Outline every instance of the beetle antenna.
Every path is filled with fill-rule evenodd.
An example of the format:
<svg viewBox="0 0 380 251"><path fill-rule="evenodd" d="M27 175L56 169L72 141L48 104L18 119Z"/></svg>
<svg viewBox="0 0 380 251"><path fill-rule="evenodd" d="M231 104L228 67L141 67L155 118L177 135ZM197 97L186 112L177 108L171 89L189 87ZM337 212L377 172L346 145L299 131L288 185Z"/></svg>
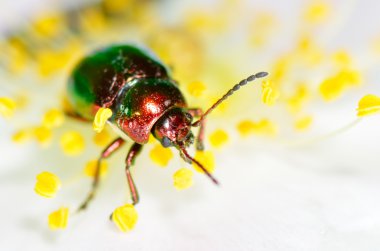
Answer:
<svg viewBox="0 0 380 251"><path fill-rule="evenodd" d="M266 72L260 72L258 73L257 73L248 77L248 78L241 80L239 83L235 85L225 94L207 110L200 118L200 119L193 123L192 126L195 127L199 126L202 120L221 103L225 100L235 92L239 90L240 88L241 87L258 78L262 78L267 76L269 74Z"/></svg>
<svg viewBox="0 0 380 251"><path fill-rule="evenodd" d="M219 185L219 183L205 167L200 163L188 154L188 153L185 148L181 147L181 150L185 156L193 162L200 168L201 168L204 173L212 180L214 184Z"/></svg>

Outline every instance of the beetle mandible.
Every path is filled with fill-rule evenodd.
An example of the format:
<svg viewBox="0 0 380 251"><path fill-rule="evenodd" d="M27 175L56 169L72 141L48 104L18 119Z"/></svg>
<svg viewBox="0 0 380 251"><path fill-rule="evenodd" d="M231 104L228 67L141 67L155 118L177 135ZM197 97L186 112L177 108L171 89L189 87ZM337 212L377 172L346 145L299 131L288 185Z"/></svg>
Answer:
<svg viewBox="0 0 380 251"><path fill-rule="evenodd" d="M67 98L69 105L68 114L81 120L92 121L99 108L110 108L114 114L107 122L121 135L102 151L98 159L95 175L90 192L78 209L79 210L85 209L94 196L99 184L100 163L103 159L107 158L124 144L125 140L122 136L127 136L134 141L127 155L125 171L133 205L139 202L139 197L136 186L129 169L151 134L165 147L174 147L179 150L180 156L188 163L194 163L201 168L204 172L214 183L218 184L217 180L196 160L190 156L186 149L195 142L191 127L200 127L196 140L196 150L203 150L204 124L206 116L221 103L241 87L253 80L267 76L267 72L260 72L251 76L235 85L205 112L198 108L189 108L176 82L170 76L165 66L157 59L142 49L131 45L114 45L94 52L82 59L74 69L69 79L67 87ZM193 123L194 117L199 119Z"/></svg>

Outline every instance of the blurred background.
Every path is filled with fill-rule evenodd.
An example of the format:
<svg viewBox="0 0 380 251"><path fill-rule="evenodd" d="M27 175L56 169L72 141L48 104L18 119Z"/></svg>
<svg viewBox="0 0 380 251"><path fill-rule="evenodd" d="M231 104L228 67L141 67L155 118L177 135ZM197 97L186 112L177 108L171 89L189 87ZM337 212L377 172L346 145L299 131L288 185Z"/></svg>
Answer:
<svg viewBox="0 0 380 251"><path fill-rule="evenodd" d="M380 243L380 203L379 116L357 118L356 111L359 100L366 94L380 95L378 68L380 57L380 4L374 1L340 0L289 0L285 1L211 0L204 1L134 0L73 1L65 0L2 0L0 4L0 98L8 98L0 103L0 188L1 207L0 246L5 250L118 250L126 248L137 250L377 250ZM80 214L70 214L66 230L50 231L46 219L51 212L64 205L73 212L86 195L91 185L91 168L87 166L116 135L107 127L100 135L94 132L91 125L77 121L63 115L66 82L75 63L93 50L114 44L135 44L156 55L171 71L191 107L207 108L237 82L256 72L267 71L271 74L264 83L257 81L243 88L208 117L206 132L206 154L197 156L210 168L221 183L217 188L202 174L194 171L194 185L179 192L173 185L173 174L182 167L193 168L181 160L177 151L165 150L153 139L144 148L132 169L142 200L136 208L140 217L134 231L121 233L108 218L113 209L131 201L124 175L124 161L130 142L107 161L108 167L96 198L87 210ZM41 198L33 191L37 174L44 171L55 173L62 180L62 188L54 199ZM72 136L68 143L64 143L68 134Z"/></svg>

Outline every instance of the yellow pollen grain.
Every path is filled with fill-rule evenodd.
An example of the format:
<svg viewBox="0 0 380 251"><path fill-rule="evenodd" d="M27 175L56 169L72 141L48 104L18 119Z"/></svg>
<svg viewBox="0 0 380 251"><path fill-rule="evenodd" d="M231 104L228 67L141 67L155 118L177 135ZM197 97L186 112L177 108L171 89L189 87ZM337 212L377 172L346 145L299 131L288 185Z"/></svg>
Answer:
<svg viewBox="0 0 380 251"><path fill-rule="evenodd" d="M210 151L197 151L194 157L198 162L200 162L209 173L213 173L215 169L215 159L214 154ZM200 168L194 163L192 165L194 169L198 172L203 173L203 170Z"/></svg>
<svg viewBox="0 0 380 251"><path fill-rule="evenodd" d="M326 20L329 14L330 10L330 6L326 3L323 1L314 1L313 3L308 6L304 14L305 20L311 23L318 23L322 22Z"/></svg>
<svg viewBox="0 0 380 251"><path fill-rule="evenodd" d="M173 154L170 148L165 148L159 144L158 144L154 146L149 155L152 161L156 164L161 167L166 167L171 159L173 158Z"/></svg>
<svg viewBox="0 0 380 251"><path fill-rule="evenodd" d="M156 138L151 134L149 136L148 144L152 144L156 142Z"/></svg>
<svg viewBox="0 0 380 251"><path fill-rule="evenodd" d="M223 130L221 129L217 129L219 130L215 130L214 132L210 134L209 139L211 145L216 148L220 148L221 147L227 143L229 138L227 133Z"/></svg>
<svg viewBox="0 0 380 251"><path fill-rule="evenodd" d="M81 154L84 151L85 143L83 136L78 132L76 131L68 131L61 136L60 141L60 145L63 151L66 155L73 156Z"/></svg>
<svg viewBox="0 0 380 251"><path fill-rule="evenodd" d="M95 177L98 160L90 160L92 161L88 161L84 169L84 173L89 177ZM104 160L102 160L100 164L100 177L104 177L108 172L108 163Z"/></svg>
<svg viewBox="0 0 380 251"><path fill-rule="evenodd" d="M311 126L313 121L313 117L311 116L305 116L296 120L294 126L298 131L302 131L307 130Z"/></svg>
<svg viewBox="0 0 380 251"><path fill-rule="evenodd" d="M53 128L58 127L62 125L64 121L64 116L63 112L57 109L50 109L44 114L42 122L42 125L47 128Z"/></svg>
<svg viewBox="0 0 380 251"><path fill-rule="evenodd" d="M13 116L15 108L16 108L16 104L14 100L10 98L6 97L0 97L0 115L1 115L5 118L9 118Z"/></svg>
<svg viewBox="0 0 380 251"><path fill-rule="evenodd" d="M101 147L105 147L106 146L111 142L112 138L111 134L107 128L105 128L99 133L95 133L94 137L93 135L93 140L96 145Z"/></svg>
<svg viewBox="0 0 380 251"><path fill-rule="evenodd" d="M115 209L112 215L112 220L119 229L120 230L124 232L127 232L133 229L138 220L138 216L137 212L132 204L126 204L123 206L119 207Z"/></svg>
<svg viewBox="0 0 380 251"><path fill-rule="evenodd" d="M29 129L21 129L17 131L12 135L12 141L16 143L24 143L31 139L33 136L33 134L31 130Z"/></svg>
<svg viewBox="0 0 380 251"><path fill-rule="evenodd" d="M202 82L196 81L191 83L187 86L188 93L189 92L192 96L197 97L198 97L202 96L202 95L206 89L206 87Z"/></svg>
<svg viewBox="0 0 380 251"><path fill-rule="evenodd" d="M361 98L358 104L357 111L357 116L360 117L376 114L376 113L380 112L380 97L375 95L370 94Z"/></svg>
<svg viewBox="0 0 380 251"><path fill-rule="evenodd" d="M277 127L274 123L267 119L263 119L257 122L256 122L249 120L244 120L238 123L237 128L237 129L239 133L242 137L246 137L252 134L255 134L265 136L273 136L277 134Z"/></svg>
<svg viewBox="0 0 380 251"><path fill-rule="evenodd" d="M342 50L335 52L332 56L333 61L334 61L338 67L346 67L350 66L352 62L352 58L351 57L348 53L348 52L344 50Z"/></svg>
<svg viewBox="0 0 380 251"><path fill-rule="evenodd" d="M57 210L49 214L48 219L48 225L51 230L65 229L67 226L69 213L69 209L66 207L62 207Z"/></svg>
<svg viewBox="0 0 380 251"><path fill-rule="evenodd" d="M360 72L356 70L344 69L332 76L326 79L321 83L319 87L319 91L321 95L325 101L332 101L342 96L343 92L349 88L357 86L362 82L362 76Z"/></svg>
<svg viewBox="0 0 380 251"><path fill-rule="evenodd" d="M43 126L37 126L39 127L35 127L33 131L33 134L37 141L40 145L45 146L49 145L52 139L53 135L51 129L48 128Z"/></svg>
<svg viewBox="0 0 380 251"><path fill-rule="evenodd" d="M188 188L192 186L193 184L193 172L190 170L186 168L181 168L175 172L173 176L174 186L177 190L183 190Z"/></svg>
<svg viewBox="0 0 380 251"><path fill-rule="evenodd" d="M112 115L112 110L108 108L104 108L102 107L98 109L98 110L93 121L93 128L95 132L100 133L103 129L107 121Z"/></svg>
<svg viewBox="0 0 380 251"><path fill-rule="evenodd" d="M274 88L272 83L270 81L266 80L264 80L262 84L262 99L263 103L269 106L273 106L278 98L279 98L279 92Z"/></svg>
<svg viewBox="0 0 380 251"><path fill-rule="evenodd" d="M34 191L39 195L46 198L51 198L55 197L57 192L60 190L61 186L61 182L59 178L59 177L52 173L48 172L42 172L36 176L36 181L37 179L34 189Z"/></svg>
<svg viewBox="0 0 380 251"><path fill-rule="evenodd" d="M237 129L240 134L240 135L244 137L249 135L252 134L253 131L255 127L255 123L252 121L248 120L244 120L240 122L239 122L237 126Z"/></svg>

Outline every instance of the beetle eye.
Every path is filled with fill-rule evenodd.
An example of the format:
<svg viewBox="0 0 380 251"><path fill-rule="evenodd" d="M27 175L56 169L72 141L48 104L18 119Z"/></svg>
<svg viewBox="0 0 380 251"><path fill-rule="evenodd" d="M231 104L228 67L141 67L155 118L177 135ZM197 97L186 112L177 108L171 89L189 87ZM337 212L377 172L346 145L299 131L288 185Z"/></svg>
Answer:
<svg viewBox="0 0 380 251"><path fill-rule="evenodd" d="M192 115L191 114L186 112L185 115L187 119L191 122L193 119Z"/></svg>
<svg viewBox="0 0 380 251"><path fill-rule="evenodd" d="M171 141L168 137L165 136L165 138L164 136L161 142L162 146L166 148L171 146L173 145Z"/></svg>

